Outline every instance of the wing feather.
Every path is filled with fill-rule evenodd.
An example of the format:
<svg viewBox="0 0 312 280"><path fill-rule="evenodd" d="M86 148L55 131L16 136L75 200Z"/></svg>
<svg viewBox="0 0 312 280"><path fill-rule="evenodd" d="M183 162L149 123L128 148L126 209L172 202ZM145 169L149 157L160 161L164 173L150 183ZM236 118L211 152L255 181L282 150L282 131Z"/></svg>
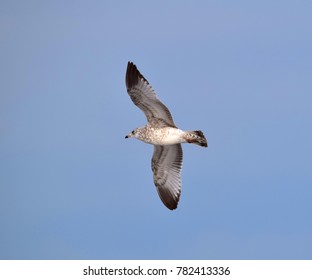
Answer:
<svg viewBox="0 0 312 280"><path fill-rule="evenodd" d="M155 92L148 82L138 70L136 66L132 62L128 62L126 74L126 83L127 91L133 103L137 106L143 111L146 116L149 123L156 122L159 126L165 126L176 127L174 123L173 119L169 110L158 98Z"/></svg>
<svg viewBox="0 0 312 280"><path fill-rule="evenodd" d="M181 144L176 144L174 145L165 145L167 146L155 145L154 147L154 151L152 159L152 167L154 182L158 193L162 201L166 207L172 210L176 209L178 204L181 192L181 174L183 157L183 153L182 149Z"/></svg>

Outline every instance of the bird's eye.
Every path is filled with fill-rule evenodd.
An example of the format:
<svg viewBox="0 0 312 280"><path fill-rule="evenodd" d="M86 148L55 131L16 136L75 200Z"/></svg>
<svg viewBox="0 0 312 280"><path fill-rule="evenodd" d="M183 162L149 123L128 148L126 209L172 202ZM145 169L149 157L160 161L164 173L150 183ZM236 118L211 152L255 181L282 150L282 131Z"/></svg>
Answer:
<svg viewBox="0 0 312 280"><path fill-rule="evenodd" d="M134 130L130 133L134 134L136 132Z"/></svg>

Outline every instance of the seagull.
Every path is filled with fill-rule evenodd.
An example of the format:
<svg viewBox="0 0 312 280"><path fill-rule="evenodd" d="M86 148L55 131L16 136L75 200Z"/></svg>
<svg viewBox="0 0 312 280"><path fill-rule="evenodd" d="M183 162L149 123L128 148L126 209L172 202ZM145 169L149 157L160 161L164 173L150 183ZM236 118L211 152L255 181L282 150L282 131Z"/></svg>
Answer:
<svg viewBox="0 0 312 280"><path fill-rule="evenodd" d="M207 141L202 131L198 130L192 131L184 131L178 128L175 124L168 108L160 101L155 92L148 82L139 71L134 63L129 61L127 67L125 80L127 91L133 103L143 111L147 119L147 124L143 127L136 128L132 132L125 136L125 138L133 137L146 143L154 145L154 150L151 162L154 182L159 196L164 205L169 209L173 210L177 208L181 193L181 174L183 158L183 153L181 143L192 143L204 147L208 147Z"/></svg>

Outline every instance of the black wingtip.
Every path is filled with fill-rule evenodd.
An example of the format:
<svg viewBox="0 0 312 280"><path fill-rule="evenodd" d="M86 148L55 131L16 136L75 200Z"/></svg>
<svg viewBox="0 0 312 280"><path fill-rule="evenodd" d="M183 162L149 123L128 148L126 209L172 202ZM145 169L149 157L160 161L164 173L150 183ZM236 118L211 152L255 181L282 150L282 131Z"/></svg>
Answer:
<svg viewBox="0 0 312 280"><path fill-rule="evenodd" d="M166 189L159 186L159 187L156 188L159 196L162 202L169 210L173 210L177 209L180 197L181 191L176 195L178 196L173 196L171 192L170 192Z"/></svg>
<svg viewBox="0 0 312 280"><path fill-rule="evenodd" d="M129 89L136 85L138 82L138 71L136 66L130 61L129 61L127 65L126 75L125 82L126 80L126 85L127 89Z"/></svg>
<svg viewBox="0 0 312 280"><path fill-rule="evenodd" d="M127 90L137 85L139 81L139 79L143 79L147 84L149 84L148 82L140 72L134 63L130 61L128 61L126 73L126 78L125 78Z"/></svg>
<svg viewBox="0 0 312 280"><path fill-rule="evenodd" d="M176 209L177 209L178 203L178 202L173 203L171 202L166 202L166 203L163 201L162 201L165 206L170 210L172 211Z"/></svg>

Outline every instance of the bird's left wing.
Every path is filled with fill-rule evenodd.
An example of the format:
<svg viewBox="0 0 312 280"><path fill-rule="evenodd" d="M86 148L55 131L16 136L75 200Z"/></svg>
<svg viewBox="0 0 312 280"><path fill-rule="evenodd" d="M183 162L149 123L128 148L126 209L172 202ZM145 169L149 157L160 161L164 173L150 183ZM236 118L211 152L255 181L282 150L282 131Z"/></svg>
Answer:
<svg viewBox="0 0 312 280"><path fill-rule="evenodd" d="M138 70L136 66L132 62L128 62L126 74L126 83L127 91L133 103L137 106L143 111L147 118L148 122L153 122L155 118L158 121L154 122L160 126L165 126L176 127L174 123L173 119L169 110L157 97L155 92L148 82Z"/></svg>

